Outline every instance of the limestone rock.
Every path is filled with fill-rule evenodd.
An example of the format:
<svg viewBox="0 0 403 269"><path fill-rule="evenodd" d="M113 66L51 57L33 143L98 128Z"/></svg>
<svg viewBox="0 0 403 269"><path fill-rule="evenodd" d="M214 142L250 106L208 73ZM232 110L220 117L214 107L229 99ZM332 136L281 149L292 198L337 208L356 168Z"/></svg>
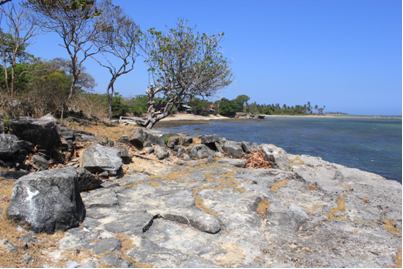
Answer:
<svg viewBox="0 0 403 269"><path fill-rule="evenodd" d="M45 116L39 119L35 119L28 117L19 117L18 119L11 121L12 134L16 135L19 139L28 141L39 147L37 148L50 148L61 143L59 134L57 128L56 120L50 116Z"/></svg>
<svg viewBox="0 0 403 269"><path fill-rule="evenodd" d="M58 230L65 230L69 228L75 227L85 218L85 209L78 188L78 182L77 173L73 167L54 170L32 173L17 180L14 186L7 213L8 217L18 221L25 221L34 231L52 233Z"/></svg>
<svg viewBox="0 0 403 269"><path fill-rule="evenodd" d="M20 140L15 135L7 134L0 134L0 159L5 161L7 160L11 160L14 154L19 153L21 153L25 155L31 151L33 149L34 145L28 141Z"/></svg>
<svg viewBox="0 0 403 269"><path fill-rule="evenodd" d="M129 137L129 142L138 149L142 149L143 147L144 140L144 136L143 129L139 128L137 129L136 129L134 133Z"/></svg>
<svg viewBox="0 0 403 269"><path fill-rule="evenodd" d="M49 165L48 161L44 158L38 155L33 155L31 161L33 162L32 166L40 171L43 170L47 170L49 166Z"/></svg>
<svg viewBox="0 0 403 269"><path fill-rule="evenodd" d="M78 174L78 187L80 192L92 190L101 187L102 181L101 179L84 168L79 168L76 170Z"/></svg>
<svg viewBox="0 0 403 269"><path fill-rule="evenodd" d="M246 159L234 159L225 157L218 160L218 163L226 165L230 165L231 166L244 168L246 165Z"/></svg>
<svg viewBox="0 0 403 269"><path fill-rule="evenodd" d="M283 149L271 144L262 144L261 147L262 150L265 155L265 159L271 163L273 167L274 168L278 168L286 171L290 171L291 167L290 166L291 162L287 156L287 154L284 149Z"/></svg>
<svg viewBox="0 0 403 269"><path fill-rule="evenodd" d="M121 151L119 147L106 147L98 144L94 146L86 149L81 153L80 160L80 167L84 168L88 170L93 173L98 172L108 171L109 175L116 175L121 168L122 164Z"/></svg>
<svg viewBox="0 0 403 269"><path fill-rule="evenodd" d="M13 179L18 179L23 176L27 175L31 172L27 171L0 171L0 178Z"/></svg>
<svg viewBox="0 0 403 269"><path fill-rule="evenodd" d="M205 145L203 144L199 144L197 145L196 145L191 148L187 149L187 151L190 157L196 159L202 159L207 158L210 156L214 156L214 151L213 151Z"/></svg>
<svg viewBox="0 0 403 269"><path fill-rule="evenodd" d="M247 142L243 141L242 143L241 141L241 144L243 151L247 154L251 153L252 149L249 142Z"/></svg>
<svg viewBox="0 0 403 269"><path fill-rule="evenodd" d="M241 143L233 141L226 141L224 145L222 147L223 151L229 155L229 156L238 157L243 157L244 153Z"/></svg>
<svg viewBox="0 0 403 269"><path fill-rule="evenodd" d="M219 139L218 135L214 134L212 135L202 135L200 136L201 142L202 144L206 144L218 142L219 140Z"/></svg>
<svg viewBox="0 0 403 269"><path fill-rule="evenodd" d="M154 149L155 153L155 154L159 160L167 158L169 154L166 148L162 147L157 145Z"/></svg>
<svg viewBox="0 0 403 269"><path fill-rule="evenodd" d="M177 136L172 136L171 138L170 136L166 145L169 148L174 148L174 146L178 144L179 140L179 137Z"/></svg>

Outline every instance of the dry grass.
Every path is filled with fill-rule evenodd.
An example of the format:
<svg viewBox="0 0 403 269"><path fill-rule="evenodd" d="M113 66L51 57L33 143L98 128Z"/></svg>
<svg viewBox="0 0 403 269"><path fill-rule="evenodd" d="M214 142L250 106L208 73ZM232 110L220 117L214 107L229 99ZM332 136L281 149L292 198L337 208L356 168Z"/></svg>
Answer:
<svg viewBox="0 0 403 269"><path fill-rule="evenodd" d="M402 268L402 248L399 248L399 249L394 260L396 264L397 265L393 268Z"/></svg>
<svg viewBox="0 0 403 269"><path fill-rule="evenodd" d="M287 185L288 179L286 179L279 182L277 182L271 185L273 186L270 186L270 190L271 189L273 193L276 193L278 188L279 188L283 187Z"/></svg>
<svg viewBox="0 0 403 269"><path fill-rule="evenodd" d="M131 126L127 126L118 124L114 124L108 125L101 123L97 124L99 125L92 124L87 126L74 126L74 124L67 125L67 127L92 133L100 137L101 138L106 138L109 140L116 141L119 137L123 135L127 135L129 136L134 132L133 128L141 128L139 127Z"/></svg>
<svg viewBox="0 0 403 269"><path fill-rule="evenodd" d="M153 181L147 183L154 187L156 187L160 186L160 183Z"/></svg>
<svg viewBox="0 0 403 269"><path fill-rule="evenodd" d="M269 208L269 207L272 203L269 202L263 199L262 198L258 205L257 210L257 214L261 214L262 215L262 219L264 219L266 212L267 208Z"/></svg>
<svg viewBox="0 0 403 269"><path fill-rule="evenodd" d="M398 236L402 237L402 229L396 226L392 220L384 219L383 220L383 226L391 233Z"/></svg>

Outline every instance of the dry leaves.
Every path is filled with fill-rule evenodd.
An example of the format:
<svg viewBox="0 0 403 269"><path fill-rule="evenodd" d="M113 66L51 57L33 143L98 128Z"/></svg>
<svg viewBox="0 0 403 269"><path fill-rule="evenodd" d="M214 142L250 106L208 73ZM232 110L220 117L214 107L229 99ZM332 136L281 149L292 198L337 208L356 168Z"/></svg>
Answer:
<svg viewBox="0 0 403 269"><path fill-rule="evenodd" d="M265 158L265 154L261 151L252 151L250 155L247 159L246 165L245 168L255 168L253 169L260 168L272 168L272 166L269 161L266 161Z"/></svg>

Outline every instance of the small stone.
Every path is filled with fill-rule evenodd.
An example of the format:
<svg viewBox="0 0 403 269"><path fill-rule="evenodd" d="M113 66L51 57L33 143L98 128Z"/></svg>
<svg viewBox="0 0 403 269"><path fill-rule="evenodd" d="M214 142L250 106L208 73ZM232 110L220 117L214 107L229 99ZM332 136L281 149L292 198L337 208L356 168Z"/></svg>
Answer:
<svg viewBox="0 0 403 269"><path fill-rule="evenodd" d="M0 248L5 248L9 251L11 252L15 252L19 249L18 248L11 244L8 240L4 239L0 239Z"/></svg>
<svg viewBox="0 0 403 269"><path fill-rule="evenodd" d="M183 160L186 161L192 161L192 159L188 156L190 155L184 154L183 155Z"/></svg>
<svg viewBox="0 0 403 269"><path fill-rule="evenodd" d="M17 231L25 233L27 233L27 230L26 230L22 227L19 225L16 226Z"/></svg>
<svg viewBox="0 0 403 269"><path fill-rule="evenodd" d="M70 260L65 263L64 268L77 268L81 266L82 265L77 262Z"/></svg>
<svg viewBox="0 0 403 269"><path fill-rule="evenodd" d="M215 161L215 159L211 156L210 155L207 159L207 163L214 163Z"/></svg>
<svg viewBox="0 0 403 269"><path fill-rule="evenodd" d="M99 174L98 175L98 176L103 177L108 177L109 175L108 171L105 171Z"/></svg>
<svg viewBox="0 0 403 269"><path fill-rule="evenodd" d="M30 255L26 254L23 259L22 261L21 259L21 263L29 263L33 261L33 257Z"/></svg>
<svg viewBox="0 0 403 269"><path fill-rule="evenodd" d="M118 265L118 268L131 268L135 267L130 261L126 260L122 260Z"/></svg>
<svg viewBox="0 0 403 269"><path fill-rule="evenodd" d="M49 164L46 159L38 155L34 155L31 160L32 160L33 164L33 167L39 170L47 170L49 166Z"/></svg>
<svg viewBox="0 0 403 269"><path fill-rule="evenodd" d="M113 253L109 253L102 257L102 261L106 264L112 266L116 266L119 260L120 260L120 256L118 255Z"/></svg>
<svg viewBox="0 0 403 269"><path fill-rule="evenodd" d="M156 146L155 149L155 154L157 157L157 158L161 160L162 159L166 159L164 158L168 157L169 153L168 153L167 149L160 146Z"/></svg>

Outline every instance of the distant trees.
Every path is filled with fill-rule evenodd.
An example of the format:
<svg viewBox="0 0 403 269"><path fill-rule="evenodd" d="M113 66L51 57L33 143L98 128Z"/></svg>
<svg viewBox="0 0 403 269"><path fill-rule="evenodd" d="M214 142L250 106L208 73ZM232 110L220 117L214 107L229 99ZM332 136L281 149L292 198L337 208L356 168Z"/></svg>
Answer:
<svg viewBox="0 0 403 269"><path fill-rule="evenodd" d="M25 62L30 56L25 49L32 43L33 36L34 37L40 33L39 28L29 22L32 12L32 11L25 9L18 5L17 6L12 3L0 6L0 19L4 16L7 27L7 32L0 28L0 54L4 72L5 79L4 80L7 93L13 98L15 93L15 82L16 78L26 72L26 70L22 70L20 65L20 73L16 72L17 66L17 60L21 63Z"/></svg>
<svg viewBox="0 0 403 269"><path fill-rule="evenodd" d="M150 85L146 91L148 98L148 108L146 120L137 121L137 124L151 129L156 122L168 116L178 103L190 101L194 97L210 98L218 91L227 86L232 82L233 78L230 68L231 64L224 57L220 51L220 43L224 34L212 35L200 34L192 28L188 27L186 21L179 20L175 28L171 28L165 33L157 31L153 28L149 29L144 37L143 50L145 54L151 81ZM162 93L166 104L162 111L155 111L155 95Z"/></svg>

